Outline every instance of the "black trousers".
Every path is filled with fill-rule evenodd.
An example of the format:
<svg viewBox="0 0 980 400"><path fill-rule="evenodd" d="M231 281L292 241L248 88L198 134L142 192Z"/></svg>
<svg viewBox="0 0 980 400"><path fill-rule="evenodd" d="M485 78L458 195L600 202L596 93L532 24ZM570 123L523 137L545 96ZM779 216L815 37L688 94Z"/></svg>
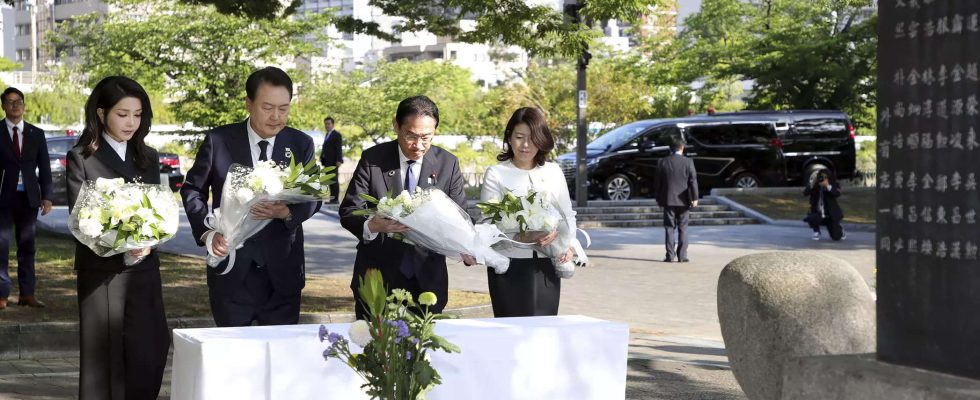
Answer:
<svg viewBox="0 0 980 400"><path fill-rule="evenodd" d="M334 183L329 184L330 196L330 202L333 202L338 201L339 197L343 195L340 191L340 188L339 181L335 179Z"/></svg>
<svg viewBox="0 0 980 400"><path fill-rule="evenodd" d="M12 201L8 206L0 208L0 298L7 298L12 290L12 281L9 275L9 248L14 231L16 233L17 249L17 273L19 292L19 297L34 295L36 285L35 262L36 246L35 248L36 223L38 208L30 206L25 192L17 192L11 197Z"/></svg>
<svg viewBox="0 0 980 400"><path fill-rule="evenodd" d="M557 275L550 259L545 257L539 257L534 252L534 258L512 258L507 272L503 274L497 274L493 268L487 268L489 291L495 317L553 316L557 315L559 306L561 281Z"/></svg>
<svg viewBox="0 0 980 400"><path fill-rule="evenodd" d="M687 227L689 222L690 214L690 208L685 206L666 206L663 210L666 239L665 245L666 249L666 258L672 260L681 260L688 259L687 249L688 245Z"/></svg>
<svg viewBox="0 0 980 400"><path fill-rule="evenodd" d="M107 271L89 270L79 270L77 277L80 329L80 363L79 396L81 400L155 400L159 394L171 341L164 311L160 273L158 267L129 270L119 273Z"/></svg>
<svg viewBox="0 0 980 400"><path fill-rule="evenodd" d="M274 288L270 280L267 267L259 268L253 263L249 269L241 288L230 293L219 293L209 285L209 296L213 317L217 327L230 327L251 326L255 321L259 325L288 325L297 324L299 320L301 293L285 294L277 292Z"/></svg>
<svg viewBox="0 0 980 400"><path fill-rule="evenodd" d="M810 226L814 232L819 233L820 231L820 226L822 225L826 226L831 239L836 241L841 239L843 235L843 229L841 225L840 220L835 220L831 218L827 217L818 222L818 223L808 220Z"/></svg>

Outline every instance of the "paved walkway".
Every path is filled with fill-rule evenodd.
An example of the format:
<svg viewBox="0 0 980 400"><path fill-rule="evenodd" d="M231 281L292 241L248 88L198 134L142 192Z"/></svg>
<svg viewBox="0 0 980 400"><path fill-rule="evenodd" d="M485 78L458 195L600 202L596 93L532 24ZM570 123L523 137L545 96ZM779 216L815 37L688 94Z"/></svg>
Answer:
<svg viewBox="0 0 980 400"><path fill-rule="evenodd" d="M722 268L735 258L759 252L800 250L815 251L841 258L853 265L870 283L875 259L873 232L848 232L847 241L811 240L809 230L804 226L764 225L691 227L690 263L662 263L664 234L661 228L598 229L590 231L594 245L589 249L592 265L579 270L572 279L563 281L560 313L585 315L628 323L632 331L628 399L744 399L728 368L717 318L717 279ZM307 273L350 278L357 240L340 226L335 213L327 210L305 223ZM69 397L77 378L73 369L61 363L57 368L45 364L58 362L43 360L33 364L29 361L0 363L0 398L48 399ZM450 287L486 292L486 269L450 263ZM165 251L202 257L204 251L194 244L185 220L179 236L162 247ZM62 208L39 220L50 225L66 220L67 210ZM50 368L36 376L31 368ZM17 394L20 390L29 390L33 397ZM11 368L29 368L17 373ZM61 360L69 365L77 360ZM44 395L49 391L61 395Z"/></svg>

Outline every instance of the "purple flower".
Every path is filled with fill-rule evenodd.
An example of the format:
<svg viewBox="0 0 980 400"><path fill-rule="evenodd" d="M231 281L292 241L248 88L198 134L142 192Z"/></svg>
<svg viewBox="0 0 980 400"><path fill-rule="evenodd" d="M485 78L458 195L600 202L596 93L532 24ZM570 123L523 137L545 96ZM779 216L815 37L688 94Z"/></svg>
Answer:
<svg viewBox="0 0 980 400"><path fill-rule="evenodd" d="M327 349L323 351L322 355L325 361L326 360L327 360L334 354L332 350L333 350L333 346L327 348Z"/></svg>
<svg viewBox="0 0 980 400"><path fill-rule="evenodd" d="M343 336L337 333L331 332L328 336L328 340L329 342L332 346L339 342L343 340Z"/></svg>
<svg viewBox="0 0 980 400"><path fill-rule="evenodd" d="M419 339L415 337L413 337L409 340L414 344L418 344L419 343Z"/></svg>
<svg viewBox="0 0 980 400"><path fill-rule="evenodd" d="M407 351L406 354L406 358L407 360L411 360L412 358L412 353L411 351Z"/></svg>
<svg viewBox="0 0 980 400"><path fill-rule="evenodd" d="M329 332L328 331L324 325L320 325L319 330L319 338L321 342L323 342L327 336Z"/></svg>

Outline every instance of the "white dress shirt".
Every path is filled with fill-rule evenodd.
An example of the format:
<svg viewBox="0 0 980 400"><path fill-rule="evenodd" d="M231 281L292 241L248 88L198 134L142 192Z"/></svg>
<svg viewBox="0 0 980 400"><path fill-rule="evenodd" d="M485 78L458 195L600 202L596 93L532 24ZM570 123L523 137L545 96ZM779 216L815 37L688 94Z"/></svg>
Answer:
<svg viewBox="0 0 980 400"><path fill-rule="evenodd" d="M126 157L127 147L128 141L124 141L120 142L113 138L109 135L103 131L103 137L109 145L112 150L119 156L121 160L125 161Z"/></svg>
<svg viewBox="0 0 980 400"><path fill-rule="evenodd" d="M5 118L4 120L7 126L8 133L13 143L13 128L17 126L18 134L18 147L23 153L24 127L24 121L22 120L15 125L10 120ZM18 178L17 191L24 191L24 187L22 173L18 171Z"/></svg>
<svg viewBox="0 0 980 400"><path fill-rule="evenodd" d="M266 148L266 160L272 160L272 153L276 136L266 139L261 138L254 130L251 125L250 118L246 122L247 133L250 147L249 146L253 166L258 164L260 156L261 149L259 146L259 142L263 140L267 141L269 144Z"/></svg>
<svg viewBox="0 0 980 400"><path fill-rule="evenodd" d="M398 153L399 154L400 176L400 182L404 185L407 168L409 158L404 155L400 147ZM422 182L423 177L420 176L421 172L421 167L424 157L416 161L412 166L412 171L417 180L418 184ZM369 242L373 240L377 237L377 233L372 233L368 227L369 218L363 225L363 238L365 242ZM393 197L399 194L393 193ZM403 187L403 191L408 189Z"/></svg>
<svg viewBox="0 0 980 400"><path fill-rule="evenodd" d="M568 188L565 177L560 167L552 162L547 162L543 165L529 170L521 169L508 160L488 168L485 172L480 197L481 201L499 200L509 191L519 196L526 195L529 189L533 189L537 192L546 192L553 195L566 218L565 222L569 228L570 235L574 236L576 232L576 214L572 207ZM511 258L533 258L533 249L511 248L499 253Z"/></svg>

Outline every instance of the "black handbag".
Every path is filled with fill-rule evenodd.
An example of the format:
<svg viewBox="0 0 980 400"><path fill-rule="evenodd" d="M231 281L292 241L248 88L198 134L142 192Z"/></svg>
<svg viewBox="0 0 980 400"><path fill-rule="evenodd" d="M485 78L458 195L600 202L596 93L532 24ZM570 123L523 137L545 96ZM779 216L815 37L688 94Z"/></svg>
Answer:
<svg viewBox="0 0 980 400"><path fill-rule="evenodd" d="M821 215L818 213L808 213L803 219L803 221L809 224L817 224L819 225L822 221Z"/></svg>

